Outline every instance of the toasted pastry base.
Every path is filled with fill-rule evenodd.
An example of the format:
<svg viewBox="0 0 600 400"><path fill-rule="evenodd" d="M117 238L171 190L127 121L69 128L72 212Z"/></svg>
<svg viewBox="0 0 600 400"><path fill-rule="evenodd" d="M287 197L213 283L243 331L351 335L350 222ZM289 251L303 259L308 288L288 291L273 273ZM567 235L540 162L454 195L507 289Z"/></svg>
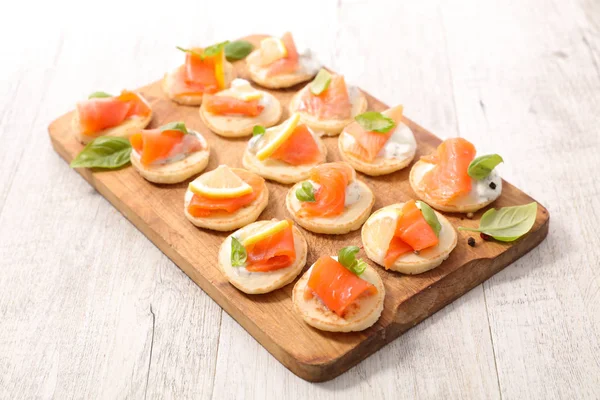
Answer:
<svg viewBox="0 0 600 400"><path fill-rule="evenodd" d="M301 203L296 197L295 193L297 189L301 187L300 181L290 189L286 197L286 207L291 216L299 225L308 230L316 233L333 234L344 234L359 229L369 216L373 205L375 201L375 196L369 187L361 181L355 181L361 186L361 197L359 201L347 207L341 215L329 218L323 217L313 217L301 216L297 213L301 208Z"/></svg>
<svg viewBox="0 0 600 400"><path fill-rule="evenodd" d="M252 134L254 125L261 125L268 128L277 124L281 118L282 112L282 106L276 97L266 92L262 92L264 96L268 97L267 104L261 114L256 117L221 115L212 114L206 110L204 104L200 107L199 112L202 120L209 129L220 136L227 137L242 137ZM228 95L228 90L217 93L217 96L222 95Z"/></svg>
<svg viewBox="0 0 600 400"><path fill-rule="evenodd" d="M294 166L278 160L270 159L263 161L258 160L255 154L246 149L244 153L242 161L243 165L246 169L259 175L264 178L286 184L295 183L309 178L310 170L316 166L325 162L327 154L327 148L320 138L314 137L319 148L322 157L316 162L310 164Z"/></svg>
<svg viewBox="0 0 600 400"><path fill-rule="evenodd" d="M80 133L79 124L79 116L77 111L75 111L71 124L71 126L76 138L83 144L87 144L98 137L103 136L110 136L127 138L138 131L146 128L151 121L154 113L151 111L149 115L144 117L140 116L134 116L126 120L119 125L111 128L108 128L97 133L93 136L84 135ZM142 97L146 103L148 102Z"/></svg>
<svg viewBox="0 0 600 400"><path fill-rule="evenodd" d="M269 221L258 221L244 227L226 238L219 249L218 262L219 267L225 276L233 286L245 293L250 294L259 294L271 292L284 286L292 282L300 273L306 264L307 248L307 244L305 239L301 232L297 227L293 226L294 245L296 254L296 258L293 264L285 268L270 272L250 272L242 267L231 267L231 236L236 235L249 233L255 231L272 222L277 221L276 219Z"/></svg>
<svg viewBox="0 0 600 400"><path fill-rule="evenodd" d="M466 213L475 212L485 207L495 201L501 194L501 185L497 188L495 197L491 198L484 202L476 201L471 197L460 199L453 204L441 204L430 198L425 191L420 188L420 183L424 175L429 169L430 164L423 161L419 160L413 166L410 172L409 181L412 188L416 195L435 209L446 212Z"/></svg>
<svg viewBox="0 0 600 400"><path fill-rule="evenodd" d="M366 111L368 106L368 102L366 97L360 89L356 89L356 95L351 96L352 109L350 118L341 120L332 119L328 120L321 119L305 112L299 112L301 117L301 122L304 123L314 130L319 132L326 136L334 136L339 135L346 126L354 121L355 116ZM307 85L293 96L289 104L289 110L291 114L297 111L303 92L309 89L309 85Z"/></svg>
<svg viewBox="0 0 600 400"><path fill-rule="evenodd" d="M388 269L406 274L419 274L435 268L448 258L450 254L457 244L457 235L456 231L450 222L441 214L436 212L437 217L442 226L439 238L439 242L437 246L420 251L418 255L412 252L400 256L393 265ZM405 203L397 203L382 208L373 213L363 226L361 233L362 242L367 256L373 261L382 266L387 249L381 248L381 242L389 243L394 233L393 231L383 233L374 231L372 224L381 214L393 209L401 209Z"/></svg>
<svg viewBox="0 0 600 400"><path fill-rule="evenodd" d="M202 102L203 94L187 95L178 95L172 94L170 89L173 84L174 74L177 70L177 69L165 75L162 82L162 89L169 99L181 105L192 106L199 106ZM225 64L225 87L228 88L236 76L236 71L232 64L226 61ZM181 68L181 66L177 68Z"/></svg>
<svg viewBox="0 0 600 400"><path fill-rule="evenodd" d="M344 141L343 138L346 133L343 131L338 140L338 148L342 159L347 162L356 170L371 176L378 176L392 173L407 167L412 161L416 153L416 147L410 155L403 159L378 157L372 162L367 162L358 158L354 155L345 151ZM402 127L403 128L410 129L405 124L401 124L398 128Z"/></svg>
<svg viewBox="0 0 600 400"><path fill-rule="evenodd" d="M301 69L297 72L272 76L266 76L267 69L258 65L254 61L259 55L259 50L254 50L246 59L246 63L249 74L252 81L266 88L277 89L288 88L312 79L315 74Z"/></svg>
<svg viewBox="0 0 600 400"><path fill-rule="evenodd" d="M218 231L231 231L247 225L257 220L261 213L266 207L268 203L269 197L268 189L265 183L263 182L264 187L262 193L253 202L233 213L222 213L216 214L206 217L195 217L190 214L187 209L193 195L191 191L187 190L185 195L184 206L184 214L195 226ZM234 172L241 169L235 168L230 168Z"/></svg>
<svg viewBox="0 0 600 400"><path fill-rule="evenodd" d="M304 294L313 266L311 267L298 281L293 288L292 299L294 305L294 309L304 320L308 324L320 330L332 332L344 332L361 331L366 329L373 325L380 317L384 306L385 290L383 283L377 271L369 265L360 277L373 284L377 289L377 294L366 297L363 297L356 301L356 308L349 311L345 318L340 317L328 308L315 296L310 299L305 299Z"/></svg>

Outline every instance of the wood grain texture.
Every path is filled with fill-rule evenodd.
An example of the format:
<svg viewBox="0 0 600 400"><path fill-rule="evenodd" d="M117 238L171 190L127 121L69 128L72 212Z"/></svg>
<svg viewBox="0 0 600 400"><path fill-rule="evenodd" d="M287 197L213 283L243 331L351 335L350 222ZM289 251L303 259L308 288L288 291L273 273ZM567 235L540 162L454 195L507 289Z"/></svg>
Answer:
<svg viewBox="0 0 600 400"><path fill-rule="evenodd" d="M114 172L78 170L92 185L131 221L281 362L300 377L313 381L328 380L342 373L430 315L492 275L537 245L547 234L549 215L540 204L535 225L529 234L514 244L504 244L480 241L475 250L465 244L468 234L460 233L459 244L444 265L430 272L411 277L380 270L386 286L385 310L375 326L364 332L347 334L324 333L309 327L292 312L290 286L263 296L247 296L233 288L221 274L215 262L219 246L226 235L195 229L184 217L182 211L183 198L187 183L169 186L151 184L142 179L132 168ZM200 121L197 108L178 106L166 98L157 82L139 90L152 104L155 115L151 128L176 120L184 120L189 127L205 134L212 150L208 169L224 163L237 168L247 140L230 140L213 135ZM363 178L377 194L375 209L414 196L407 181L408 169L385 177ZM306 233L309 249L308 266L323 254L334 254L343 246L360 244L359 231L338 237ZM52 123L49 129L53 147L69 162L82 148L76 141L70 128L71 112ZM269 183L271 202L261 219L286 218L282 202L290 186ZM418 141L418 155L427 154L434 150L440 140L411 121L407 120ZM494 203L496 207L528 203L533 199L506 183L502 196ZM286 107L295 90L271 91ZM328 138L329 161L340 159L336 151L337 138ZM471 221L455 215L450 217L454 225L474 225L482 211ZM383 110L387 106L369 95L370 109ZM244 61L235 63L239 76L247 78ZM245 39L257 44L261 37L253 36ZM295 341L289 341L288 332L295 332Z"/></svg>

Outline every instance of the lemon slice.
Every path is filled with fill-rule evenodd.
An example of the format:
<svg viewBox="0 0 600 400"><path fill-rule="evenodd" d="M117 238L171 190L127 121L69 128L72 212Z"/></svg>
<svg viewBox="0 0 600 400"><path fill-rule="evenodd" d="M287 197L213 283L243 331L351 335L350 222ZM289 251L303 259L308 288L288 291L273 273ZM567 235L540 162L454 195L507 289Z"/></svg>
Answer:
<svg viewBox="0 0 600 400"><path fill-rule="evenodd" d="M287 228L291 223L287 220L283 220L277 222L273 224L270 224L266 227L252 234L245 238L241 242L244 247L252 245L281 231Z"/></svg>
<svg viewBox="0 0 600 400"><path fill-rule="evenodd" d="M387 252L389 244L393 237L395 232L398 219L402 213L400 209L393 208L389 209L386 209L376 213L369 224L369 229L370 235L377 246L378 251L380 251L383 257Z"/></svg>
<svg viewBox="0 0 600 400"><path fill-rule="evenodd" d="M255 154L259 160L263 161L275 152L293 133L300 119L300 113L294 113L291 117L279 125L268 129L260 140L263 144L259 151Z"/></svg>
<svg viewBox="0 0 600 400"><path fill-rule="evenodd" d="M189 190L195 194L201 195L210 198L235 198L252 192L253 188L232 171L227 165L220 165L214 170L206 173L197 178L189 184Z"/></svg>
<svg viewBox="0 0 600 400"><path fill-rule="evenodd" d="M267 65L287 56L287 50L283 41L279 38L274 37L270 37L262 40L260 46L260 56L261 65Z"/></svg>
<svg viewBox="0 0 600 400"><path fill-rule="evenodd" d="M257 90L252 87L249 82L243 79L237 79L234 80L231 84L231 90L233 97L237 98L244 101L248 101L261 99L263 95L263 92Z"/></svg>

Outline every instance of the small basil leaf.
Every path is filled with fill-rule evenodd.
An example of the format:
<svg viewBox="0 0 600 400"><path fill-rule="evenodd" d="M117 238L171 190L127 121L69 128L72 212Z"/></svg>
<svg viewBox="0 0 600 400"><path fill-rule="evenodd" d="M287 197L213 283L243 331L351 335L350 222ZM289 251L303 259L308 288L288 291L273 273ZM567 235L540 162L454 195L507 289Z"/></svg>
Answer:
<svg viewBox="0 0 600 400"><path fill-rule="evenodd" d="M356 260L356 255L360 249L356 246L348 246L339 250L338 255L338 262L355 274L360 275L366 270L367 264L361 259Z"/></svg>
<svg viewBox="0 0 600 400"><path fill-rule="evenodd" d="M326 69L321 69L311 83L310 88L311 93L315 95L319 95L325 91L329 87L331 80L331 75Z"/></svg>
<svg viewBox="0 0 600 400"><path fill-rule="evenodd" d="M254 136L259 135L263 135L266 131L265 127L260 125L255 125L253 128L252 135Z"/></svg>
<svg viewBox="0 0 600 400"><path fill-rule="evenodd" d="M305 202L315 202L314 188L313 186L310 182L306 181L301 184L301 187L296 190L296 196L298 200Z"/></svg>
<svg viewBox="0 0 600 400"><path fill-rule="evenodd" d="M176 121L178 122L172 122L165 125L159 128L161 132L163 131L172 130L176 130L181 132L185 134L189 133L184 122L180 121Z"/></svg>
<svg viewBox="0 0 600 400"><path fill-rule="evenodd" d="M131 145L128 139L119 137L101 136L88 143L85 147L75 158L70 165L73 168L94 168L115 169L123 166L130 162Z"/></svg>
<svg viewBox="0 0 600 400"><path fill-rule="evenodd" d="M231 241L231 265L234 267L240 267L244 265L246 261L247 257L246 249L244 247L241 243L236 237L232 236Z"/></svg>
<svg viewBox="0 0 600 400"><path fill-rule="evenodd" d="M418 207L421 211L425 219L428 224L433 230L437 237L439 237L439 234L442 228L442 226L438 219L436 214L430 206L424 202L420 201L416 201Z"/></svg>
<svg viewBox="0 0 600 400"><path fill-rule="evenodd" d="M191 49L187 49L177 46L176 47L177 49L186 53L190 53L199 57L202 59L204 58L203 54L202 54Z"/></svg>
<svg viewBox="0 0 600 400"><path fill-rule="evenodd" d="M508 242L513 241L526 234L531 229L535 222L537 211L537 203L533 202L529 204L519 206L505 207L497 210L491 209L485 212L481 218L479 228L458 227L459 230L481 232L493 237L496 240Z"/></svg>
<svg viewBox="0 0 600 400"><path fill-rule="evenodd" d="M88 96L88 99L97 98L109 98L114 96L110 94L105 92L99 91L93 93Z"/></svg>
<svg viewBox="0 0 600 400"><path fill-rule="evenodd" d="M243 59L253 50L254 46L250 42L242 40L237 40L239 41L234 41L229 43L225 45L225 55L228 61L234 61Z"/></svg>
<svg viewBox="0 0 600 400"><path fill-rule="evenodd" d="M481 180L486 178L497 165L503 161L502 157L497 154L491 154L489 155L485 155L475 158L470 164L468 168L468 175L477 180Z"/></svg>
<svg viewBox="0 0 600 400"><path fill-rule="evenodd" d="M394 120L378 112L373 111L369 111L362 114L357 115L355 119L364 130L368 131L382 133L386 133L393 129L396 125Z"/></svg>
<svg viewBox="0 0 600 400"><path fill-rule="evenodd" d="M205 48L203 51L203 57L210 57L219 54L229 42L230 41L225 41L210 46Z"/></svg>

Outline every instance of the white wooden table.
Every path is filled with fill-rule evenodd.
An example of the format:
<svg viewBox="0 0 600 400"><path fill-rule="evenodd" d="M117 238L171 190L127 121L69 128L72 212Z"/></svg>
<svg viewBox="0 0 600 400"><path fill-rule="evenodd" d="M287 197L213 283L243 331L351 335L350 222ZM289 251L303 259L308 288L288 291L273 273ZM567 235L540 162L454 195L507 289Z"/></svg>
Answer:
<svg viewBox="0 0 600 400"><path fill-rule="evenodd" d="M42 3L22 1L3 6L0 96L0 398L272 398L501 398L505 399L600 398L600 155L600 3L596 0L361 1L242 1L234 3L173 0L156 4L107 1L90 5L62 0ZM403 103L408 116L443 138L458 135L471 139L484 152L498 152L504 157L503 176L547 206L552 216L549 236L538 248L337 379L321 384L306 383L286 370L150 242L59 158L50 145L46 129L51 120L72 108L75 101L94 91L138 87L157 79L181 58L173 46L235 38L251 33L281 33L289 28L304 44L317 50L326 64L387 103Z"/></svg>

